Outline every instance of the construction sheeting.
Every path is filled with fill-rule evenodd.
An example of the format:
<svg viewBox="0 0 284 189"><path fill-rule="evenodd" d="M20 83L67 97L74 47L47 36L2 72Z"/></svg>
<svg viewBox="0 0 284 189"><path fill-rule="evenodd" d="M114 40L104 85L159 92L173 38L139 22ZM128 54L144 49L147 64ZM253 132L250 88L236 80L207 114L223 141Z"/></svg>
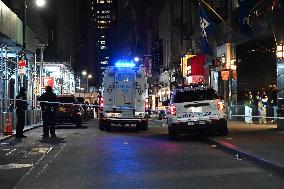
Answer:
<svg viewBox="0 0 284 189"><path fill-rule="evenodd" d="M4 35L7 39L8 38L17 45L23 45L23 23L14 12L12 12L1 0L0 3L0 34ZM27 50L34 53L36 48L36 44L35 35L33 31L30 28L26 27Z"/></svg>

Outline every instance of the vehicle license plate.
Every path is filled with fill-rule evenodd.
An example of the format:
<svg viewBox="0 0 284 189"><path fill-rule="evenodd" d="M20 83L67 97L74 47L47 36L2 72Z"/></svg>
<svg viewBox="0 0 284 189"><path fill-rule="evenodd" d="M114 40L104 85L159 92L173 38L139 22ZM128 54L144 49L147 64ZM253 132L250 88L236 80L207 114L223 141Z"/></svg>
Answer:
<svg viewBox="0 0 284 189"><path fill-rule="evenodd" d="M193 112L202 112L202 107L192 107L191 110Z"/></svg>
<svg viewBox="0 0 284 189"><path fill-rule="evenodd" d="M200 120L198 123L201 125L205 125L206 123L206 121L204 120Z"/></svg>
<svg viewBox="0 0 284 189"><path fill-rule="evenodd" d="M188 124L190 126L199 124L197 125L205 125L206 123L206 121L204 120L200 120L198 121L189 121Z"/></svg>
<svg viewBox="0 0 284 189"><path fill-rule="evenodd" d="M120 117L121 115L121 113L109 113L108 112L107 117Z"/></svg>

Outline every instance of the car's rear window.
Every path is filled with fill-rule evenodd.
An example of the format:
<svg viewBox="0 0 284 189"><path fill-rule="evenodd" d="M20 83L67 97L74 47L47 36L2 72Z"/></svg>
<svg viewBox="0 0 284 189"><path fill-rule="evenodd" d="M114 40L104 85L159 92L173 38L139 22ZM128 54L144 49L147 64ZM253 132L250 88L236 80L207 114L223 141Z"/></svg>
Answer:
<svg viewBox="0 0 284 189"><path fill-rule="evenodd" d="M208 89L204 90L193 90L177 91L173 97L173 102L176 103L189 102L196 101L209 100L213 100L218 98L218 96L214 90L215 89Z"/></svg>
<svg viewBox="0 0 284 189"><path fill-rule="evenodd" d="M59 102L64 103L76 103L76 99L72 97L58 97Z"/></svg>

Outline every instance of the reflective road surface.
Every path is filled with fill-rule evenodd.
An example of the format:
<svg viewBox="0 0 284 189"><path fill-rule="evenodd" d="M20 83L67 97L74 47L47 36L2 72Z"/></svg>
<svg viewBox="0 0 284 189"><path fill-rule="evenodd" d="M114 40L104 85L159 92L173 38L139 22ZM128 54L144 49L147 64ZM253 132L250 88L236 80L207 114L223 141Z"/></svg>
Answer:
<svg viewBox="0 0 284 189"><path fill-rule="evenodd" d="M155 189L204 188L228 188L232 189L261 188L284 188L284 177L272 171L226 153L217 147L208 143L202 137L194 136L181 136L179 141L170 141L167 136L167 127L157 120L150 120L148 131L136 132L135 128L115 129L110 132L103 132L98 129L98 120L92 120L79 129L69 125L58 127L56 131L57 138L41 140L42 128L37 128L25 134L29 137L21 140L12 138L1 142L0 149L0 189L16 188L21 189L55 188L78 189L82 188L115 189L141 188L146 189L151 188Z"/></svg>

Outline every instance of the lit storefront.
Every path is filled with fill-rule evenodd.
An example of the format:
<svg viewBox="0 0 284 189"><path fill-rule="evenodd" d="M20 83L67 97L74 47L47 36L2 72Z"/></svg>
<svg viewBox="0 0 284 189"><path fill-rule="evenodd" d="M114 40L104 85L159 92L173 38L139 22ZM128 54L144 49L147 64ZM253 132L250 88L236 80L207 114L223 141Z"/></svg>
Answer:
<svg viewBox="0 0 284 189"><path fill-rule="evenodd" d="M75 92L75 77L73 71L64 63L44 63L43 66L44 70L43 71L43 77L42 79L43 85L42 87L44 90L45 86L52 86L54 90L54 92L58 95L70 94L74 94Z"/></svg>
<svg viewBox="0 0 284 189"><path fill-rule="evenodd" d="M170 99L171 90L170 87L171 76L170 78L171 72L169 71L165 71L160 75L159 80L158 93L156 99L157 99L156 101L157 105L155 106L159 109L158 110L166 109L165 108L162 104L162 102L166 101L166 100Z"/></svg>
<svg viewBox="0 0 284 189"><path fill-rule="evenodd" d="M183 82L185 85L194 84L201 84L208 83L209 77L207 73L205 68L206 56L203 54L200 54L196 55L186 55L181 59L182 65L181 63L182 68Z"/></svg>

